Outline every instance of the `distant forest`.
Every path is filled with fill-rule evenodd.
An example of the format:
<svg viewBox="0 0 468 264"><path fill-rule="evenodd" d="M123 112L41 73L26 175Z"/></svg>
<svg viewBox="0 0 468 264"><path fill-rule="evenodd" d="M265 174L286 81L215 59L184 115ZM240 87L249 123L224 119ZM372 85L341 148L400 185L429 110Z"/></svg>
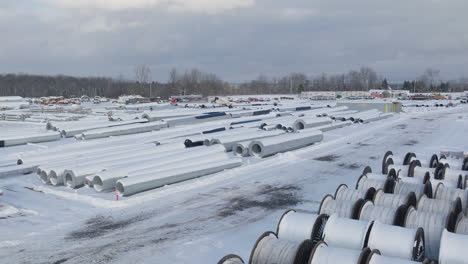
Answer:
<svg viewBox="0 0 468 264"><path fill-rule="evenodd" d="M203 72L195 68L187 71L179 71L174 69L169 72L169 77L166 83L151 81L151 69L145 65L135 66L133 79L126 79L121 76L116 78L96 77L76 77L59 75L55 76L48 76L24 74L0 74L0 96L16 95L26 97L60 96L69 97L78 97L83 95L116 98L121 95L138 94L148 97L160 97L164 99L172 95L201 94L205 96L212 95L267 94L297 94L303 91L364 91L372 89L399 89L405 89L414 92L460 92L468 90L468 78L444 82L439 79L439 71L435 69L428 69L419 77L414 80L406 81L401 84L389 84L386 78L379 75L371 68L363 67L358 70L352 70L346 73L331 75L322 74L310 77L303 73L294 73L278 77L273 77L262 75L253 80L238 84L230 84L224 81L215 74Z"/></svg>

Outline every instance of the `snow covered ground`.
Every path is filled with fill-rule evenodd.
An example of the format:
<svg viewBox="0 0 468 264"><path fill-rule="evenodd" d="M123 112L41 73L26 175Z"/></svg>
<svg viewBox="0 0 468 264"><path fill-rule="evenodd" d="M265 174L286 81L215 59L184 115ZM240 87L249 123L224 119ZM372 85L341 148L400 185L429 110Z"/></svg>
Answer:
<svg viewBox="0 0 468 264"><path fill-rule="evenodd" d="M287 208L295 208L312 212L316 212L322 198L329 193L334 193L339 184L344 183L353 187L364 166L369 165L376 171L380 171L381 158L388 149L400 154L412 151L418 154L438 153L442 150L468 150L468 106L460 106L453 108L428 109L418 108L391 118L368 124L356 125L326 132L323 142L305 148L277 155L266 159L246 158L242 167L165 187L114 201L114 194L96 195L85 189L73 191L43 185L34 174L1 179L0 186L4 193L0 200L1 211L0 216L0 263L215 263L223 256L229 253L237 254L248 260L251 248L259 235L265 231L275 230L280 216ZM34 144L2 149L2 155L41 147Z"/></svg>

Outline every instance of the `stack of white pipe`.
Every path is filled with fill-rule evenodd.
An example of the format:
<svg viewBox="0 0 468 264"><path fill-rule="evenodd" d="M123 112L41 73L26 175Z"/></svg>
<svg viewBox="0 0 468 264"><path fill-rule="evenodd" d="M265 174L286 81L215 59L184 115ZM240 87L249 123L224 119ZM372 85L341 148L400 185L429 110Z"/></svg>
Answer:
<svg viewBox="0 0 468 264"><path fill-rule="evenodd" d="M359 118L359 122L364 123L369 123L371 122L380 120L388 118L393 116L393 113L386 113L382 114L381 113L377 114L364 116L360 116Z"/></svg>
<svg viewBox="0 0 468 264"><path fill-rule="evenodd" d="M45 132L43 133L33 134L13 136L3 137L5 138L0 138L0 148L27 144L30 143L37 143L55 141L60 140L61 136L59 132Z"/></svg>
<svg viewBox="0 0 468 264"><path fill-rule="evenodd" d="M19 175L23 175L27 174L32 173L36 170L38 166L36 165L12 165L14 166L0 167L0 178L2 178Z"/></svg>
<svg viewBox="0 0 468 264"><path fill-rule="evenodd" d="M329 125L320 126L316 127L314 127L315 130L319 130L323 132L329 131L341 128L352 125L353 123L350 121L341 121L339 122L335 122Z"/></svg>
<svg viewBox="0 0 468 264"><path fill-rule="evenodd" d="M133 124L144 123L148 121L146 120L130 120L126 121L113 121L115 122L99 121L99 122L92 125L84 126L83 128L83 123L81 122L76 122L78 127L79 128L73 127L67 127L65 126L74 125L76 124L74 122L70 122L64 123L65 127L54 126L54 130L60 130L62 135L63 136L68 138L69 137L73 137L76 135L84 133L85 131L114 127L123 126Z"/></svg>
<svg viewBox="0 0 468 264"><path fill-rule="evenodd" d="M450 232L446 230L443 230L440 246L439 264L467 264L467 253L466 251L468 243L468 235L456 234Z"/></svg>
<svg viewBox="0 0 468 264"><path fill-rule="evenodd" d="M266 139L266 138L280 135L285 133L285 132L281 130L265 131L259 130L257 131L249 131L249 133L245 133L236 135L231 135L229 138L227 137L220 139L211 141L210 144L211 145L219 143L223 145L224 146L226 151L228 152L233 150L237 143L246 141L250 141L262 139Z"/></svg>
<svg viewBox="0 0 468 264"><path fill-rule="evenodd" d="M451 168L455 170L463 170L464 168L464 161L465 160L451 157L441 157L439 161L439 163L446 164L448 164L450 167Z"/></svg>
<svg viewBox="0 0 468 264"><path fill-rule="evenodd" d="M321 131L313 130L302 130L301 132L291 133L270 137L259 140L252 141L249 147L249 153L253 156L259 157L263 158L269 156L282 152L284 152L308 146L315 143L319 142L323 139L323 135Z"/></svg>
<svg viewBox="0 0 468 264"><path fill-rule="evenodd" d="M102 138L113 136L117 136L133 134L149 132L159 130L163 128L167 127L167 124L163 122L149 122L151 123L136 124L132 124L128 125L109 128L100 129L87 131L79 135L74 136L78 139L84 139L86 140Z"/></svg>
<svg viewBox="0 0 468 264"><path fill-rule="evenodd" d="M457 181L460 175L462 176L462 178L468 177L468 171L453 169L449 167L445 166L442 170L441 172L443 179L445 179Z"/></svg>
<svg viewBox="0 0 468 264"><path fill-rule="evenodd" d="M118 180L116 184L116 188L122 195L127 196L167 185L203 176L240 166L242 164L240 159L233 159L228 156L223 158L223 155L216 155L220 157L220 159L215 161L213 160L199 160L198 162L191 164L185 164L178 167L168 168L169 169L149 173L133 177L126 178Z"/></svg>
<svg viewBox="0 0 468 264"><path fill-rule="evenodd" d="M323 240L328 246L332 247L352 249L358 250L362 250L365 245L367 235L371 227L371 223L367 221L351 220L353 219L342 218L335 214L332 214L328 220L325 227L323 234Z"/></svg>
<svg viewBox="0 0 468 264"><path fill-rule="evenodd" d="M331 121L330 118L326 117L320 118L311 117L307 118L303 118L297 119L291 124L287 125L287 127L291 127L294 131L311 128L328 125L332 123L332 119Z"/></svg>
<svg viewBox="0 0 468 264"><path fill-rule="evenodd" d="M359 112L355 110L349 110L345 111L335 112L329 115L332 119L336 119L340 120L345 121L351 117L354 113L355 114Z"/></svg>

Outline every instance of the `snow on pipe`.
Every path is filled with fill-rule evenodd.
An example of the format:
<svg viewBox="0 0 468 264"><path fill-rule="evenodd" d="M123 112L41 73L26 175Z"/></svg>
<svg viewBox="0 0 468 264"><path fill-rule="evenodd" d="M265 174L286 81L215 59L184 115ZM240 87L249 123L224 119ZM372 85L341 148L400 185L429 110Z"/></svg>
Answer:
<svg viewBox="0 0 468 264"><path fill-rule="evenodd" d="M146 120L130 120L128 121L127 121L110 122L106 124L101 124L92 126L76 128L67 128L61 129L56 127L55 130L60 130L60 132L62 136L67 138L76 136L90 130L94 130L106 128L109 128L134 124L144 123L148 121ZM105 123L108 121L104 121L101 123Z"/></svg>
<svg viewBox="0 0 468 264"><path fill-rule="evenodd" d="M249 153L253 156L259 157L263 158L269 156L282 152L284 152L308 146L315 143L319 142L323 139L323 135L321 131L314 130L310 131L304 130L299 133L290 133L266 138L259 140L252 141L249 147Z"/></svg>
<svg viewBox="0 0 468 264"><path fill-rule="evenodd" d="M396 165L409 165L411 161L412 158L417 156L413 153L407 153L403 158L403 159L398 156L399 155L394 155L392 151L387 151L384 155L382 162L382 172L383 174L387 174L388 173L386 169L384 168L388 167L389 164ZM390 164L389 161L391 158L392 162Z"/></svg>
<svg viewBox="0 0 468 264"><path fill-rule="evenodd" d="M372 250L370 254L366 263L364 264L417 264L422 262L398 258L385 256L382 256L379 250ZM427 259L426 259L421 263L426 264L433 264Z"/></svg>
<svg viewBox="0 0 468 264"><path fill-rule="evenodd" d="M331 119L338 119L344 116L347 116L351 114L355 114L359 112L355 110L348 110L346 111L341 111L332 113L328 115ZM345 121L344 119L343 121Z"/></svg>
<svg viewBox="0 0 468 264"><path fill-rule="evenodd" d="M327 125L331 124L333 122L328 118L315 118L311 117L313 118L303 118L295 120L292 124L292 129L295 131L310 128Z"/></svg>
<svg viewBox="0 0 468 264"><path fill-rule="evenodd" d="M167 127L167 124L162 122L150 122L152 123L133 124L116 127L100 129L96 130L92 130L84 132L75 136L78 139L82 139L86 140L102 138L113 136L117 136L133 134L149 132L161 129Z"/></svg>
<svg viewBox="0 0 468 264"><path fill-rule="evenodd" d="M416 209L419 211L434 213L447 215L451 212L452 212L456 215L458 215L461 211L462 213L462 205L461 200L458 196L455 201L446 200L432 199L428 198L426 195L422 195L424 196L421 196L417 204Z"/></svg>
<svg viewBox="0 0 468 264"><path fill-rule="evenodd" d="M331 114L336 112L348 110L348 107L344 106L338 106L340 107L322 108L316 109L304 112L301 113L300 116L313 117L320 117L327 116Z"/></svg>
<svg viewBox="0 0 468 264"><path fill-rule="evenodd" d="M425 234L423 228L408 228L384 224L377 221L375 221L371 229L367 246L371 249L378 249L384 256L394 257L421 262L424 258L425 250Z"/></svg>
<svg viewBox="0 0 468 264"><path fill-rule="evenodd" d="M18 175L23 174L21 175L28 174L35 172L38 166L36 165L13 165L15 166L4 167L0 167L0 179L3 178Z"/></svg>
<svg viewBox="0 0 468 264"><path fill-rule="evenodd" d="M195 178L233 168L241 166L241 160L237 159L228 159L215 162L200 162L197 166L191 165L187 167L172 168L165 171L161 171L157 174L151 173L145 175L141 175L137 177L131 177L118 180L116 184L116 188L122 195L127 196L141 192L157 188L162 186L179 182Z"/></svg>
<svg viewBox="0 0 468 264"><path fill-rule="evenodd" d="M168 127L171 127L183 125L194 124L208 122L215 120L220 120L229 118L231 117L224 112L214 112L210 114L208 114L208 113L200 115L183 117L175 118L163 119L162 121L166 123Z"/></svg>
<svg viewBox="0 0 468 264"><path fill-rule="evenodd" d="M211 146L213 147L206 147L196 151L176 152L166 154L160 157L156 156L149 159L145 159L138 161L138 165L133 164L131 165L127 163L119 165L105 171L97 173L93 176L93 187L98 192L114 190L117 181L123 178L136 176L150 172L156 173L157 171L164 170L171 166L176 167L180 164L187 164L191 162L198 162L201 156L202 157L213 161L224 158L223 155L224 151L222 147Z"/></svg>
<svg viewBox="0 0 468 264"><path fill-rule="evenodd" d="M410 228L423 228L425 235L425 249L426 257L433 259L437 259L439 255L439 248L442 231L446 228L453 231L454 229L456 218L455 214L451 213L448 215L439 214L417 211L414 207L410 207L407 214L405 221L405 227Z"/></svg>
<svg viewBox="0 0 468 264"><path fill-rule="evenodd" d="M462 205L462 211L467 214L468 208L468 190L467 190L452 188L442 185L444 184L439 184L436 189L434 196L435 199L446 200L454 201L458 198L460 198Z"/></svg>
<svg viewBox="0 0 468 264"><path fill-rule="evenodd" d="M467 253L466 251L468 243L468 235L465 235L452 233L447 230L443 230L440 246L439 264L466 264L467 258Z"/></svg>
<svg viewBox="0 0 468 264"><path fill-rule="evenodd" d="M353 124L351 121L345 121L343 122L339 121L341 122L336 122L329 125L320 126L316 127L314 127L315 130L319 130L323 132L329 131L345 127L345 126L349 126Z"/></svg>
<svg viewBox="0 0 468 264"><path fill-rule="evenodd" d="M390 178L392 180L397 180L397 176L395 170L391 170L388 174L382 174L374 173L372 172L372 168L368 166L366 166L363 170L362 175L366 176L369 179L373 179L386 180Z"/></svg>
<svg viewBox="0 0 468 264"><path fill-rule="evenodd" d="M433 197L433 192L431 183L429 181L424 184L419 184L404 182L400 180L398 180L395 185L395 187L393 193L396 194L408 195L410 192L414 192L418 200L424 194L431 198Z"/></svg>
<svg viewBox="0 0 468 264"><path fill-rule="evenodd" d="M396 208L400 207L401 205L412 206L416 206L417 202L417 200L416 196L414 192L411 192L405 195L392 194L386 193L381 189L375 193L373 200L374 204L378 206L382 206Z"/></svg>
<svg viewBox="0 0 468 264"><path fill-rule="evenodd" d="M20 145L24 145L28 143L37 143L55 141L60 140L61 136L60 133L56 132L46 132L48 133L37 134L26 136L13 136L0 139L0 148L14 146Z"/></svg>
<svg viewBox="0 0 468 264"><path fill-rule="evenodd" d="M384 114L380 114L376 116L374 116L360 117L359 120L360 123L369 123L371 122L380 120L388 118L393 116L393 113L386 113Z"/></svg>
<svg viewBox="0 0 468 264"><path fill-rule="evenodd" d="M395 181L391 178L383 179L369 178L365 175L361 175L358 180L356 184L356 189L359 190L367 190L372 187L373 188L377 190L379 189L383 189L385 193L393 193L393 190L395 185Z"/></svg>
<svg viewBox="0 0 468 264"><path fill-rule="evenodd" d="M278 223L276 231L279 239L292 241L301 242L305 240L310 239L314 245L321 240L323 231L328 218L328 216L324 214L320 215L309 213L298 212L292 209L285 212L281 217Z"/></svg>
<svg viewBox="0 0 468 264"><path fill-rule="evenodd" d="M371 251L368 247L361 250L346 249L344 248L329 247L326 243L322 241L315 245L313 249L310 257L309 264L334 264L338 263L343 264L366 264L366 261Z"/></svg>
<svg viewBox="0 0 468 264"><path fill-rule="evenodd" d="M326 214L328 215L335 214L340 217L355 219L358 219L359 210L360 210L365 201L361 199L354 201L334 200L332 195L326 195L323 199L318 210L319 214Z"/></svg>
<svg viewBox="0 0 468 264"><path fill-rule="evenodd" d="M408 207L407 205L402 205L396 208L394 207L388 207L384 206L374 205L372 201L366 201L362 207L359 213L359 220L368 221L377 221L384 224L399 226L404 226L404 222Z"/></svg>
<svg viewBox="0 0 468 264"><path fill-rule="evenodd" d="M332 214L328 220L325 226L322 239L328 246L333 247L344 248L351 249L360 250L367 247L367 242L369 234L373 223L368 221L362 221L344 218L342 218L335 214Z"/></svg>
<svg viewBox="0 0 468 264"><path fill-rule="evenodd" d="M375 188L372 187L367 190L368 191L351 189L350 190L346 184L341 184L336 190L334 197L335 200L338 200L353 201L355 202L360 199L367 200L372 200L376 192Z"/></svg>
<svg viewBox="0 0 468 264"><path fill-rule="evenodd" d="M464 215L463 214L459 214L457 222L455 228L455 233L460 234L468 235L468 218L464 217Z"/></svg>
<svg viewBox="0 0 468 264"><path fill-rule="evenodd" d="M224 141L229 139L233 137L234 136L238 137L237 136L249 134L256 132L264 132L256 128L238 128L234 129L229 129L225 131L216 133L217 134L211 134L207 136L203 136L204 143L208 146L214 144L220 144L221 141Z"/></svg>
<svg viewBox="0 0 468 264"><path fill-rule="evenodd" d="M257 110L239 111L229 113L230 117L233 118L238 118L240 117L251 116L266 115L271 113L271 110L269 109L266 109L262 110Z"/></svg>
<svg viewBox="0 0 468 264"><path fill-rule="evenodd" d="M233 135L229 138L219 139L221 140L216 140L211 142L211 145L216 144L221 144L225 147L225 151L230 152L228 151L233 151L233 150L237 143L245 141L262 140L262 141L267 139L271 137L278 136L284 134L284 131L279 130L276 130L272 131L257 131L248 133L244 133L237 135Z"/></svg>
<svg viewBox="0 0 468 264"><path fill-rule="evenodd" d="M243 264L245 263L241 257L237 255L231 254L225 256L220 260L219 260L217 264Z"/></svg>
<svg viewBox="0 0 468 264"><path fill-rule="evenodd" d="M279 239L275 233L271 232L265 232L256 241L250 255L249 264L269 264L273 263L290 264L306 264L309 257L313 246L311 240L306 240L299 242L287 240Z"/></svg>

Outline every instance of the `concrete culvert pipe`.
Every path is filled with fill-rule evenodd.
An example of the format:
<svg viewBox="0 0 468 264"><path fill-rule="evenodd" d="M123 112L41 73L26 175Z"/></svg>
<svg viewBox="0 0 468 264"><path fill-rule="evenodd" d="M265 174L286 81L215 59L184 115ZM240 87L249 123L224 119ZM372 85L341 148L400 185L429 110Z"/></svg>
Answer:
<svg viewBox="0 0 468 264"><path fill-rule="evenodd" d="M371 249L378 249L384 256L395 257L409 260L420 261L424 260L425 246L425 239L424 230L421 228L407 228L383 224L375 221L369 234L368 247Z"/></svg>
<svg viewBox="0 0 468 264"><path fill-rule="evenodd" d="M361 175L356 184L356 189L359 190L367 190L372 187L373 188L377 190L379 189L383 189L385 193L393 193L393 189L395 185L395 181L394 180L389 178L385 179L371 179L364 175Z"/></svg>
<svg viewBox="0 0 468 264"><path fill-rule="evenodd" d="M423 228L425 235L425 240L426 244L425 251L426 257L433 259L437 259L439 256L439 252L440 240L442 232L445 228L450 228L452 231L454 228L456 217L452 212L448 215L439 214L417 211L414 207L410 207L407 214L405 221L405 227L410 228Z"/></svg>
<svg viewBox="0 0 468 264"><path fill-rule="evenodd" d="M217 264L243 264L245 263L241 257L237 255L232 254L228 254L230 255L227 255L220 260L219 260Z"/></svg>
<svg viewBox="0 0 468 264"><path fill-rule="evenodd" d="M234 153L236 156L245 157L249 156L250 154L249 150L249 146L252 141L245 141L237 143L234 149Z"/></svg>
<svg viewBox="0 0 468 264"><path fill-rule="evenodd" d="M362 250L356 250L340 248L329 247L325 242L319 242L313 249L310 257L309 264L334 264L338 263L343 264L365 264L366 261L370 253L370 249L366 248Z"/></svg>
<svg viewBox="0 0 468 264"><path fill-rule="evenodd" d="M292 127L294 131L317 127L331 124L332 122L329 117L321 118L317 118L311 117L313 118L305 118L297 119L292 125Z"/></svg>
<svg viewBox="0 0 468 264"><path fill-rule="evenodd" d="M372 250L372 251L369 256L367 262L364 264L417 264L422 262L415 261L399 258L384 256L381 255L380 251L376 250ZM432 263L426 260L421 263L425 264L432 264Z"/></svg>
<svg viewBox="0 0 468 264"><path fill-rule="evenodd" d="M400 180L399 179L396 183L393 194L397 194L406 195L410 193L410 192L414 192L418 200L424 194L431 198L433 197L433 193L432 186L429 180L426 184L419 184L404 182Z"/></svg>
<svg viewBox="0 0 468 264"><path fill-rule="evenodd" d="M305 264L309 257L313 246L311 240L306 240L299 242L279 239L274 232L266 232L259 237L252 250L250 255L249 264L269 264L273 263L290 264Z"/></svg>
<svg viewBox="0 0 468 264"><path fill-rule="evenodd" d="M464 217L464 215L463 214L459 214L457 222L454 231L455 229L455 233L460 234L468 235L468 218Z"/></svg>
<svg viewBox="0 0 468 264"><path fill-rule="evenodd" d="M249 151L252 156L261 157L261 158L277 154L277 153L289 151L308 146L321 141L323 139L323 135L321 131L314 130L310 131L303 130L299 133L290 133L286 134L253 141L249 146Z"/></svg>
<svg viewBox="0 0 468 264"><path fill-rule="evenodd" d="M462 210L465 214L467 213L468 201L468 190L465 190L447 187L442 184L439 184L434 194L434 199L447 200L454 201L458 198L460 198L462 205Z"/></svg>
<svg viewBox="0 0 468 264"><path fill-rule="evenodd" d="M320 215L308 213L298 212L294 210L288 210L283 214L278 223L276 231L279 239L301 242L305 240L310 239L314 245L321 240L323 232L328 216L324 214Z"/></svg>
<svg viewBox="0 0 468 264"><path fill-rule="evenodd" d="M378 190L374 196L373 201L375 205L382 206L397 208L401 206L401 205L412 206L416 206L417 202L417 200L416 196L414 192L411 192L407 194L400 194L402 195L385 193L384 192L381 188L380 190Z"/></svg>
<svg viewBox="0 0 468 264"><path fill-rule="evenodd" d="M417 204L416 209L419 211L428 212L432 213L448 215L450 212L454 212L457 216L462 210L462 205L461 200L458 196L454 201L447 200L431 199L426 196L426 195L422 195L424 196L421 196Z"/></svg>
<svg viewBox="0 0 468 264"><path fill-rule="evenodd" d="M343 184L341 184L337 189L335 193L334 199L336 200L340 200L353 201L355 202L360 199L367 200L372 200L375 194L376 190L372 187L367 190L368 191L360 190L349 189L347 185Z"/></svg>
<svg viewBox="0 0 468 264"><path fill-rule="evenodd" d="M377 221L384 224L399 226L404 226L404 220L409 206L403 205L397 208L393 207L377 206L370 201L367 201L362 207L359 213L359 220L368 221Z"/></svg>
<svg viewBox="0 0 468 264"><path fill-rule="evenodd" d="M196 166L190 165L185 167L173 168L156 173L158 174L150 173L144 175L140 175L136 177L131 177L118 180L116 184L116 188L122 195L127 196L164 186L165 185L171 184L219 172L228 169L237 167L241 165L241 160L237 159L228 159L214 162L211 161L201 162Z"/></svg>
<svg viewBox="0 0 468 264"><path fill-rule="evenodd" d="M342 248L346 248L351 249L360 250L367 247L367 242L369 233L372 227L373 222L366 221L362 221L344 218L341 218L337 215L331 215L326 224L323 234L323 240L328 246Z"/></svg>
<svg viewBox="0 0 468 264"><path fill-rule="evenodd" d="M442 234L440 246L439 264L467 264L467 251L466 253L468 242L468 236L459 234L452 233L446 230L444 230Z"/></svg>
<svg viewBox="0 0 468 264"><path fill-rule="evenodd" d="M352 201L334 200L332 195L328 195L323 198L319 208L319 213L328 215L335 214L341 217L349 218L354 219L358 219L358 214L360 209L365 202L362 198L356 201Z"/></svg>

